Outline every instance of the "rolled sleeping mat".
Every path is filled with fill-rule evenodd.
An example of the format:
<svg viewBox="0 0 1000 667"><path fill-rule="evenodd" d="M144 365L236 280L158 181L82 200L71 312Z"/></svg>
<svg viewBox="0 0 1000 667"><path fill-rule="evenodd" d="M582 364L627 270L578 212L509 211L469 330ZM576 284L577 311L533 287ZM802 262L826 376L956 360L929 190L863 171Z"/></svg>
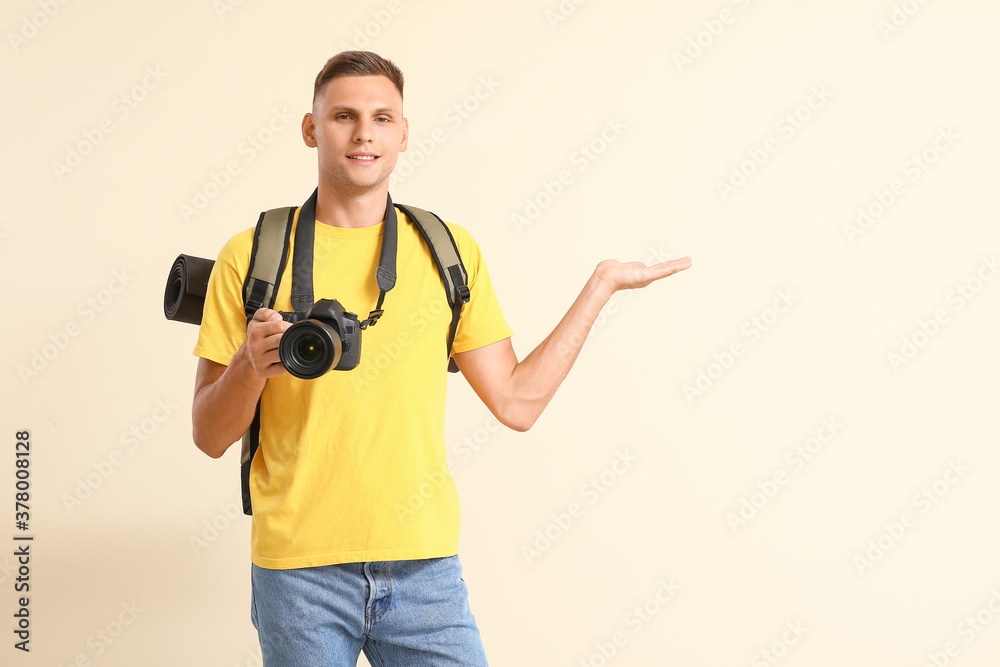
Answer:
<svg viewBox="0 0 1000 667"><path fill-rule="evenodd" d="M200 325L209 278L215 262L211 260L182 254L177 257L170 270L164 293L164 314L167 319Z"/></svg>

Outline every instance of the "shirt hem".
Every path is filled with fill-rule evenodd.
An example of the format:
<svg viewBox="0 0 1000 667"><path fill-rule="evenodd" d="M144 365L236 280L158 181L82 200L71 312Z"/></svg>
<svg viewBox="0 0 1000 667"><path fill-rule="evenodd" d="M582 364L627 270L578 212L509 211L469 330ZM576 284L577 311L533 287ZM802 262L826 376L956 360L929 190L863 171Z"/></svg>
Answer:
<svg viewBox="0 0 1000 667"><path fill-rule="evenodd" d="M460 347L457 345L453 345L452 353L461 353L471 351L512 337L513 333L509 328L504 335L495 334L491 336L486 336L470 341L465 341L465 344Z"/></svg>
<svg viewBox="0 0 1000 667"><path fill-rule="evenodd" d="M233 354L228 355L214 350L200 347L198 347L192 352L196 356L227 366L231 363Z"/></svg>
<svg viewBox="0 0 1000 667"><path fill-rule="evenodd" d="M285 558L268 558L255 554L251 554L251 562L261 568L279 570L322 566L358 562L398 560L414 560L455 556L458 552L456 542L447 545L431 547L421 547L406 549L395 549L363 550L335 553L316 556Z"/></svg>

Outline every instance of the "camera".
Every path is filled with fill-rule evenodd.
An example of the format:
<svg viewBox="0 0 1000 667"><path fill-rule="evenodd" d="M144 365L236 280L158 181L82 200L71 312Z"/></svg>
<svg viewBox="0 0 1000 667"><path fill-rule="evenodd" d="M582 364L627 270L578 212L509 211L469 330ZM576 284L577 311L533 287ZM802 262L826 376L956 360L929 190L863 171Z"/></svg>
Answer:
<svg viewBox="0 0 1000 667"><path fill-rule="evenodd" d="M279 347L279 358L289 373L301 379L316 379L331 370L350 370L356 368L360 361L361 339L361 327L356 314L346 311L337 300L322 299L315 302L308 311L280 312L283 320L294 323L282 335Z"/></svg>
<svg viewBox="0 0 1000 667"><path fill-rule="evenodd" d="M283 333L279 346L279 358L289 373L302 379L316 379L331 370L353 370L360 363L361 325L356 314L346 311L337 300L322 299L315 302L308 311L279 312L282 318L293 324ZM171 268L164 294L164 314L167 319L194 324L201 323L208 282L214 264L212 260L180 254Z"/></svg>

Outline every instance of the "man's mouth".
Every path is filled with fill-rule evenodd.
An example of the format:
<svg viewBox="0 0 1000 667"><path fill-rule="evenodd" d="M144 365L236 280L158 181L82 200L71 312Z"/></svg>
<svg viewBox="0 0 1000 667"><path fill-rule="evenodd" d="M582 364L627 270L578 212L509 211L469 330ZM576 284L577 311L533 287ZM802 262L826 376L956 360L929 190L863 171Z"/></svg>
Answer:
<svg viewBox="0 0 1000 667"><path fill-rule="evenodd" d="M372 162L380 157L376 155L364 154L357 154L355 155L348 155L347 157L352 160L363 162Z"/></svg>

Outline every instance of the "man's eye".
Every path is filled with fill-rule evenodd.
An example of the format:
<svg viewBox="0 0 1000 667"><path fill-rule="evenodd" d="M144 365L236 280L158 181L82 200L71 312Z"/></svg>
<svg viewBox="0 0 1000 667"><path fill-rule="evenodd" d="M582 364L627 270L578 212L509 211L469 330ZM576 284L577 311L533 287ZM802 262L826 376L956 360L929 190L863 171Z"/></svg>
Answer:
<svg viewBox="0 0 1000 667"><path fill-rule="evenodd" d="M375 119L380 122L390 122L391 120L390 118L386 117L379 117Z"/></svg>
<svg viewBox="0 0 1000 667"><path fill-rule="evenodd" d="M339 120L346 120L351 118L351 116L350 115L345 113L346 114L338 114L335 118Z"/></svg>

